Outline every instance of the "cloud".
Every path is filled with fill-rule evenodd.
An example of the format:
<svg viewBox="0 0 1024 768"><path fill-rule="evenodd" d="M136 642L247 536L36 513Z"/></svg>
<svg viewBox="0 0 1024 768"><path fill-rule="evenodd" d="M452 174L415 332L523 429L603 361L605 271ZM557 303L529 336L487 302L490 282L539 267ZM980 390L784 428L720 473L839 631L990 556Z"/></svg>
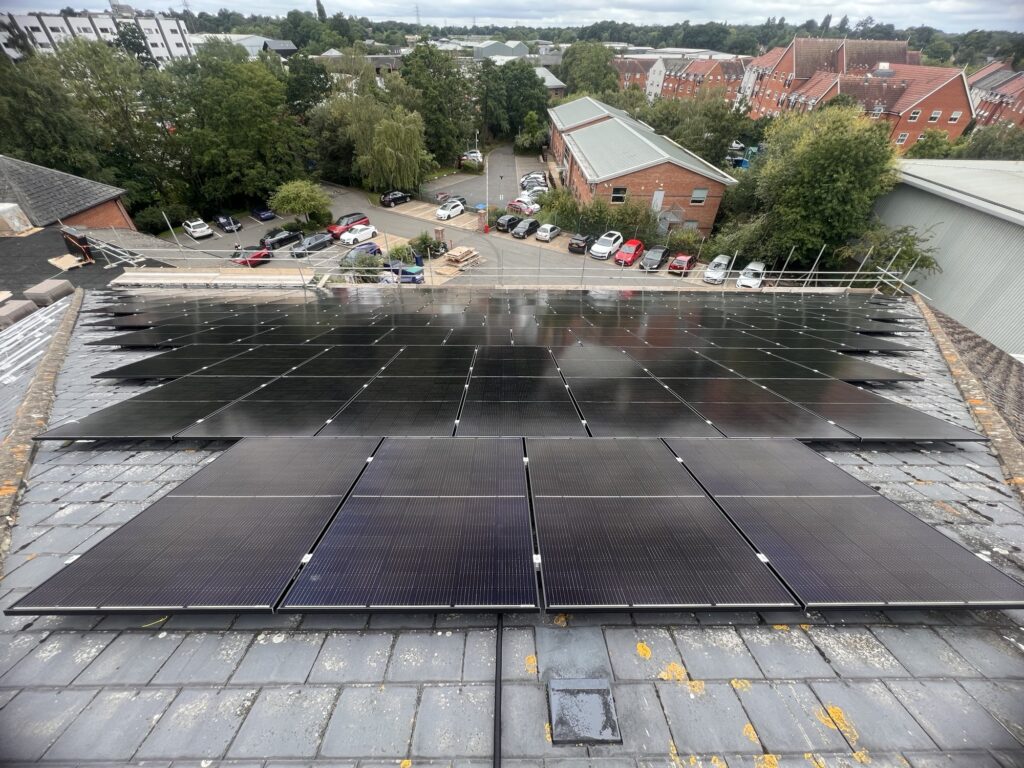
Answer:
<svg viewBox="0 0 1024 768"><path fill-rule="evenodd" d="M758 24L770 16L781 17L798 24L810 18L820 19L831 12L835 23L845 14L854 22L870 15L879 23L891 23L898 29L926 25L950 32L962 32L972 29L1023 31L1024 27L1024 3L975 2L968 0L933 0L904 4L893 3L889 0L858 0L841 6L822 0L791 1L781 0L721 0L712 4L690 0L616 0L614 15L609 12L607 3L596 0L561 0L553 4L509 3L498 0L451 0L442 4L421 3L419 7L421 21L426 24L470 25L474 19L479 24L542 26L578 26L608 19L642 25L680 23L687 19L694 23L713 21ZM380 20L416 21L415 3L367 0L352 0L343 4L334 0L325 0L328 14L338 12ZM245 14L283 15L295 6L267 0L252 0L243 5L226 6ZM216 0L189 0L193 10L214 13L227 4ZM139 9L160 11L169 8L166 0L140 0L132 4ZM6 4L10 10L38 11L41 4L27 0L15 0ZM316 6L309 0L309 11Z"/></svg>

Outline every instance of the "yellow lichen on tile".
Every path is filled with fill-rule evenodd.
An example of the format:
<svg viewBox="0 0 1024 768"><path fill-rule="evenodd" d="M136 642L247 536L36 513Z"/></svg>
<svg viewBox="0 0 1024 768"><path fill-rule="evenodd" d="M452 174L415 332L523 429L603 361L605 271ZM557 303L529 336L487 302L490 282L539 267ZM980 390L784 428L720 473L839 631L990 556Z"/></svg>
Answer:
<svg viewBox="0 0 1024 768"><path fill-rule="evenodd" d="M636 651L639 656L644 659L647 660L651 658L652 653L651 649L645 642L641 641L636 644Z"/></svg>
<svg viewBox="0 0 1024 768"><path fill-rule="evenodd" d="M738 691L743 691L751 689L751 681L744 679L732 679L730 683L734 689Z"/></svg>
<svg viewBox="0 0 1024 768"><path fill-rule="evenodd" d="M743 733L745 737L755 744L760 744L759 739L755 729L751 723L747 722L743 728Z"/></svg>
<svg viewBox="0 0 1024 768"><path fill-rule="evenodd" d="M667 681L684 682L687 678L687 674L685 668L680 664L676 662L671 662L656 676L662 680Z"/></svg>
<svg viewBox="0 0 1024 768"><path fill-rule="evenodd" d="M538 663L536 655L531 654L526 656L524 660L526 671L532 675L536 675L538 671Z"/></svg>

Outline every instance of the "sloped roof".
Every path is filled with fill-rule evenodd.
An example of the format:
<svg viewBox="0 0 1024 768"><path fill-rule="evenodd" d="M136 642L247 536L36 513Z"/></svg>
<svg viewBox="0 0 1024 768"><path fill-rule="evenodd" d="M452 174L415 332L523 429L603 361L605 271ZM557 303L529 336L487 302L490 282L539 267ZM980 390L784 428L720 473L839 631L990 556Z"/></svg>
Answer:
<svg viewBox="0 0 1024 768"><path fill-rule="evenodd" d="M799 79L810 78L817 70L835 70L836 66L835 61L836 52L839 47L839 42L833 39L795 38L793 42L794 48L794 61L795 77Z"/></svg>
<svg viewBox="0 0 1024 768"><path fill-rule="evenodd" d="M656 60L643 60L627 58L617 58L612 59L612 66L616 69L619 74L628 74L645 75L651 68Z"/></svg>
<svg viewBox="0 0 1024 768"><path fill-rule="evenodd" d="M788 48L788 46L780 46L752 59L749 64L750 68L770 69L774 68L779 62Z"/></svg>
<svg viewBox="0 0 1024 768"><path fill-rule="evenodd" d="M897 111L896 107L905 96L908 90L908 85L896 78L879 78L857 75L840 75L839 80L839 93L848 95L857 100L864 110L869 112L881 104L883 112L893 113Z"/></svg>
<svg viewBox="0 0 1024 768"><path fill-rule="evenodd" d="M846 70L852 69L875 68L880 62L895 63L910 63L907 57L909 48L908 41L869 40L846 40L844 43Z"/></svg>
<svg viewBox="0 0 1024 768"><path fill-rule="evenodd" d="M16 202L34 226L46 226L124 195L125 190L6 156L0 154L0 202Z"/></svg>
<svg viewBox="0 0 1024 768"><path fill-rule="evenodd" d="M1024 72L1019 72L995 89L995 92L1003 96L1009 97L1013 98L1024 94Z"/></svg>
<svg viewBox="0 0 1024 768"><path fill-rule="evenodd" d="M903 183L1008 221L1024 226L1024 161L1011 161L947 159L939 160L904 160L899 162L899 181Z"/></svg>
<svg viewBox="0 0 1024 768"><path fill-rule="evenodd" d="M738 79L743 77L747 65L743 58L735 58L737 59L719 60L724 78L734 78Z"/></svg>
<svg viewBox="0 0 1024 768"><path fill-rule="evenodd" d="M556 77L554 75L550 70L545 67L535 67L534 70L537 75L544 83L548 89L554 89L565 88L565 84Z"/></svg>
<svg viewBox="0 0 1024 768"><path fill-rule="evenodd" d="M999 70L989 74L983 78L977 79L972 83L969 78L969 85L973 88L984 91L994 91L999 89L1009 81L1013 80L1017 74L1010 70Z"/></svg>
<svg viewBox="0 0 1024 768"><path fill-rule="evenodd" d="M608 117L616 117L631 119L626 112L612 107L588 96L574 100L548 110L550 116L555 127L562 131L569 130L596 120Z"/></svg>
<svg viewBox="0 0 1024 768"><path fill-rule="evenodd" d="M807 100L812 100L817 101L821 100L830 89L834 86L841 76L833 72L819 71L814 74L810 79L792 92L792 95L802 97Z"/></svg>
<svg viewBox="0 0 1024 768"><path fill-rule="evenodd" d="M590 183L596 183L659 164L669 162L723 184L734 185L736 180L671 140L654 132L650 127L617 110L619 114L563 135L564 140Z"/></svg>
<svg viewBox="0 0 1024 768"><path fill-rule="evenodd" d="M996 73L1009 71L1012 75L1011 59L992 61L974 73L967 78L968 84L971 86L979 85L979 87L985 87L981 81Z"/></svg>
<svg viewBox="0 0 1024 768"><path fill-rule="evenodd" d="M297 50L297 46L290 40L269 39L264 42L264 48L271 50Z"/></svg>
<svg viewBox="0 0 1024 768"><path fill-rule="evenodd" d="M700 75L705 75L709 74L717 68L721 62L716 60L704 59L695 59L690 61L689 65L686 69L687 74Z"/></svg>
<svg viewBox="0 0 1024 768"><path fill-rule="evenodd" d="M694 60L686 59L667 64L666 69L666 76L677 77L687 72L690 65L694 63Z"/></svg>
<svg viewBox="0 0 1024 768"><path fill-rule="evenodd" d="M955 68L902 64L893 64L888 68L894 73L891 79L908 81L906 91L899 102L895 104L895 112L901 113L909 109L926 96L953 79L962 78L963 74L961 70Z"/></svg>

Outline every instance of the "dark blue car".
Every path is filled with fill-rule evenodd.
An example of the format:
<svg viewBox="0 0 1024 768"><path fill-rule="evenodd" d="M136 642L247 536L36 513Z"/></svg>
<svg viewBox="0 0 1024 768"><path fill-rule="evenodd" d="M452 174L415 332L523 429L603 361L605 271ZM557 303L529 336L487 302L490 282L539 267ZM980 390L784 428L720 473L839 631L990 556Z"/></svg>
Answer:
<svg viewBox="0 0 1024 768"><path fill-rule="evenodd" d="M259 221L268 221L273 220L276 216L275 212L265 205L253 206L250 213L253 218Z"/></svg>

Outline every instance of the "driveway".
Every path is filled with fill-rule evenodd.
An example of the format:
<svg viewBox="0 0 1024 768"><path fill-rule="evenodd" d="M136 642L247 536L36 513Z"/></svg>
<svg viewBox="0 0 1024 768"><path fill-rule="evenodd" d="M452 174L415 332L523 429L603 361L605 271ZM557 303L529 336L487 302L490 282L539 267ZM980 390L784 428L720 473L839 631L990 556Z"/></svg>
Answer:
<svg viewBox="0 0 1024 768"><path fill-rule="evenodd" d="M486 157L487 163L486 173L478 175L459 173L438 179L423 186L424 191L431 196L442 191L465 197L470 207L489 202L492 207L502 207L518 195L518 182L516 158L511 145L502 145L491 151Z"/></svg>

